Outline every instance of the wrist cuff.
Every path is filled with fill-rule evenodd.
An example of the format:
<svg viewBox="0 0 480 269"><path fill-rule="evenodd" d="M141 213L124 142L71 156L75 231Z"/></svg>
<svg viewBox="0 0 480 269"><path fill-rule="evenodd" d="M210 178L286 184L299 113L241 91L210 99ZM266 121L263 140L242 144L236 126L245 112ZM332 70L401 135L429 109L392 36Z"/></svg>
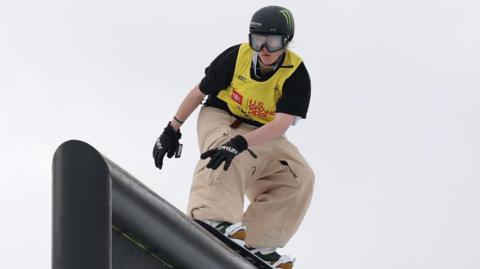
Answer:
<svg viewBox="0 0 480 269"><path fill-rule="evenodd" d="M242 151L248 148L248 143L246 139L242 136L241 135L237 135L231 140L233 141L239 146L239 150Z"/></svg>
<svg viewBox="0 0 480 269"><path fill-rule="evenodd" d="M177 139L180 139L181 137L181 133L179 128L176 132L175 130L171 124L171 122L169 122L167 126L166 128L165 126L164 132L168 135L172 137L177 137Z"/></svg>

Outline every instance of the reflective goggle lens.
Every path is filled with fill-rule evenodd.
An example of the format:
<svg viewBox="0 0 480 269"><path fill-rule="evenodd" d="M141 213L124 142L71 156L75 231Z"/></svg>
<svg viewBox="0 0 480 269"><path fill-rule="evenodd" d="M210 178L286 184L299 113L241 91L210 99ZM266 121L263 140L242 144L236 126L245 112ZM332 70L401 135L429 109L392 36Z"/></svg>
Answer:
<svg viewBox="0 0 480 269"><path fill-rule="evenodd" d="M284 48L286 44L285 39L283 36L279 35L269 35L255 34L251 34L250 33L249 38L250 47L254 50L258 52L262 49L264 45L268 51L272 53L280 50Z"/></svg>

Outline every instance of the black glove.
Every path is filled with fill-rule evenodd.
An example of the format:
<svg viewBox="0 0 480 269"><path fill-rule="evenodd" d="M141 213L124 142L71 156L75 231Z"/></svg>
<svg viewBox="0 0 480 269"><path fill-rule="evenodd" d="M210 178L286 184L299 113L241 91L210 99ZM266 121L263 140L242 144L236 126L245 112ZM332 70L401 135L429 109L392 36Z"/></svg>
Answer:
<svg viewBox="0 0 480 269"><path fill-rule="evenodd" d="M181 154L182 144L179 143L179 139L182 137L180 131L175 131L170 122L169 122L160 137L157 139L153 149L153 157L155 161L155 166L160 169L162 169L163 161L165 154L169 159L175 155L176 158L179 158Z"/></svg>
<svg viewBox="0 0 480 269"><path fill-rule="evenodd" d="M226 171L229 167L233 158L248 148L248 144L244 137L238 134L237 136L233 138L228 142L222 145L215 149L208 150L201 155L201 159L205 159L209 157L211 158L209 162L206 167L208 168L217 169L221 164L221 163L225 161L224 170Z"/></svg>

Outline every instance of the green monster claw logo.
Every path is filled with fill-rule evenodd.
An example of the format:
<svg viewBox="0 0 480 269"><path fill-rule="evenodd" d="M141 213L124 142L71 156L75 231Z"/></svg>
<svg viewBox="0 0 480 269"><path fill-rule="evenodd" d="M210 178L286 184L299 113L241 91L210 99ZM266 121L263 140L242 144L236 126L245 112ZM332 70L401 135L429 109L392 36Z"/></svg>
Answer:
<svg viewBox="0 0 480 269"><path fill-rule="evenodd" d="M293 21L292 16L289 10L285 9L283 9L279 11L285 18L286 19L289 30L292 30L292 23Z"/></svg>

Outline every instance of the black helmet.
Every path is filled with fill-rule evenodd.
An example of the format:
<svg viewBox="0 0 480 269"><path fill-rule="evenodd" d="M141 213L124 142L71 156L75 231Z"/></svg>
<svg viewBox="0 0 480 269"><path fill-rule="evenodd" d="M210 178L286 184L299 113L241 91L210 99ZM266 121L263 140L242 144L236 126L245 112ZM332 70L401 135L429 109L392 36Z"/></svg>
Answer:
<svg viewBox="0 0 480 269"><path fill-rule="evenodd" d="M285 35L290 42L293 39L295 26L293 16L291 12L287 9L279 6L268 6L262 8L255 12L251 20L250 25L250 33L273 34Z"/></svg>

